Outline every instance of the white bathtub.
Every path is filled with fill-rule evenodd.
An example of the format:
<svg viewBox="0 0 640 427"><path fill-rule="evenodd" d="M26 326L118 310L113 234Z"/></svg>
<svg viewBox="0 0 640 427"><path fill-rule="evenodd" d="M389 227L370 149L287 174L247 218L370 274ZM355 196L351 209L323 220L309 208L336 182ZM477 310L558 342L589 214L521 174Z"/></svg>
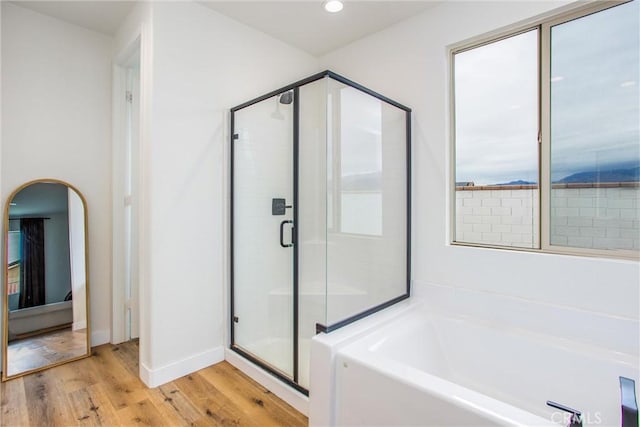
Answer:
<svg viewBox="0 0 640 427"><path fill-rule="evenodd" d="M433 309L425 303L413 300L376 315L359 325L351 325L334 337L330 335L315 337L312 349L312 367L331 359L330 367L320 368L315 376L312 371L310 425L365 426L399 426L420 425L447 426L522 425L526 426L567 425L568 419L564 414L545 406L548 399L582 411L585 425L620 426L620 405L619 376L633 378L638 389L639 372L637 351L629 353L587 342L601 333L593 322L593 332L583 324L587 339L570 340L563 336L539 330L533 325L527 329L520 327L527 322L527 313L522 313L522 318L512 322L497 322L493 319ZM625 326L636 333L627 339L637 341L637 321Z"/></svg>

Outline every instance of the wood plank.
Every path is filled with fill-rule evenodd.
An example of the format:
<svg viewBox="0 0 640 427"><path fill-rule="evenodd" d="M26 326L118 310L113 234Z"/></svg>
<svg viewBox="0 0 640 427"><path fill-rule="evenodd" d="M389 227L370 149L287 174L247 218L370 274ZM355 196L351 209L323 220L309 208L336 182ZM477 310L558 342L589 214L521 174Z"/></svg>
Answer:
<svg viewBox="0 0 640 427"><path fill-rule="evenodd" d="M57 386L55 380L56 374L53 370L47 370L23 377L26 400L29 416L29 425L37 426L41 425L52 426L68 426L76 423L65 395Z"/></svg>
<svg viewBox="0 0 640 427"><path fill-rule="evenodd" d="M119 419L114 410L102 384L95 384L77 390L68 394L69 400L76 424L84 426L114 426L119 424Z"/></svg>
<svg viewBox="0 0 640 427"><path fill-rule="evenodd" d="M258 427L261 425L257 423L231 400L212 384L206 380L198 373L193 373L174 381L178 388L194 402L194 404L202 414L211 419L216 425L229 426L243 425L242 426Z"/></svg>
<svg viewBox="0 0 640 427"><path fill-rule="evenodd" d="M192 403L172 381L164 385L148 390L152 403L164 413L169 414L180 421L180 424L190 425L203 416Z"/></svg>
<svg viewBox="0 0 640 427"><path fill-rule="evenodd" d="M163 396L160 401L157 397L162 395L158 392L153 393L154 388L153 390L149 390L149 399L158 411L160 415L165 421L168 425L175 426L192 425L203 417L197 417L196 421L188 422L181 415L169 402L170 401L164 402Z"/></svg>
<svg viewBox="0 0 640 427"><path fill-rule="evenodd" d="M147 389L145 385L136 377L131 374L113 354L113 346L101 346L93 350L93 356L88 359L93 370L104 387L113 407L116 411L148 398Z"/></svg>
<svg viewBox="0 0 640 427"><path fill-rule="evenodd" d="M307 425L306 417L278 398L266 389L242 373L227 362L222 362L199 371L203 377L231 399L247 414L253 418L261 420L262 425L284 426Z"/></svg>
<svg viewBox="0 0 640 427"><path fill-rule="evenodd" d="M126 368L133 376L138 377L139 375L139 340L135 339L128 342L115 345L112 350L114 356L120 360Z"/></svg>
<svg viewBox="0 0 640 427"><path fill-rule="evenodd" d="M97 376L91 366L89 359L83 359L78 361L62 365L56 368L56 379L60 389L67 393L71 393L77 390L92 386L98 382Z"/></svg>
<svg viewBox="0 0 640 427"><path fill-rule="evenodd" d="M19 426L28 425L29 421L26 400L23 378L19 378L0 384L0 401L1 411L0 424L3 426Z"/></svg>
<svg viewBox="0 0 640 427"><path fill-rule="evenodd" d="M132 405L130 405L118 411L117 412L121 425L129 426L134 425L163 426L189 425L187 424L176 424L175 420L162 417L157 407L147 398Z"/></svg>

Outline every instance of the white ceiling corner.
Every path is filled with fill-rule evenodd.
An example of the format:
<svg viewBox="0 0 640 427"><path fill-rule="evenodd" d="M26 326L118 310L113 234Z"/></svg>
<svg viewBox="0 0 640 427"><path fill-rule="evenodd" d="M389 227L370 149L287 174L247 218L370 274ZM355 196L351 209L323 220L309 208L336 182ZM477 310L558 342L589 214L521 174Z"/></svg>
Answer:
<svg viewBox="0 0 640 427"><path fill-rule="evenodd" d="M49 1L13 0L11 3L60 20L86 28L90 30L113 36L120 25L133 8L137 1L101 0Z"/></svg>
<svg viewBox="0 0 640 427"><path fill-rule="evenodd" d="M218 12L316 56L320 56L420 13L437 3L432 0L427 1L415 0L405 1L401 0L387 1L344 0L344 9L338 13L329 13L324 10L322 0L269 1L245 0L226 1L220 0L201 0L199 3Z"/></svg>
<svg viewBox="0 0 640 427"><path fill-rule="evenodd" d="M322 6L322 0L291 0L287 1L255 0L199 0L200 4L291 45L303 50L312 55L319 56L420 13L437 3L433 0L344 0L345 6L341 12L333 14L326 12ZM113 35L138 1L100 0L70 0L66 1L52 0L14 0L10 3L104 34Z"/></svg>

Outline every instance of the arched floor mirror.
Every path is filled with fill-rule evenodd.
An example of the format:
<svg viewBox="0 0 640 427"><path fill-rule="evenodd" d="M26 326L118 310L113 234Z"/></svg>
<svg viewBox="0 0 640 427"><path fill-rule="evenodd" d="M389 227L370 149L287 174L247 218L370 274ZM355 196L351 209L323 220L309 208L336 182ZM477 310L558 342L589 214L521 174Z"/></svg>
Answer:
<svg viewBox="0 0 640 427"><path fill-rule="evenodd" d="M4 246L2 377L4 381L90 356L90 319L88 269L87 210L85 199L76 188L65 182L52 179L43 179L26 183L15 190L8 198L5 209Z"/></svg>

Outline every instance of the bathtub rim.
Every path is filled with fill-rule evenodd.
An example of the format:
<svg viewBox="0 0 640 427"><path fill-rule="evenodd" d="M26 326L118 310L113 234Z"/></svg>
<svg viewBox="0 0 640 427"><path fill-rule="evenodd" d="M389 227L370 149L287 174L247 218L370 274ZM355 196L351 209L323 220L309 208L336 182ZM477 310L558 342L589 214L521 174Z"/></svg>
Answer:
<svg viewBox="0 0 640 427"><path fill-rule="evenodd" d="M467 323L471 326L501 331L506 335L520 338L525 337L541 345L546 345L571 352L589 354L591 357L609 361L614 360L618 363L633 366L640 366L640 355L634 354L592 343L588 343L578 340L571 340L561 335L549 333L547 334L520 326L499 323L492 320L461 313L445 313L444 311L434 310L428 302L421 300L419 302L408 308L402 313L403 321L409 324L411 329L419 329L427 323L432 323L437 330L437 319L457 323ZM363 334L345 346L343 350L348 351L353 347L367 347L368 351L377 352L369 348L374 341L378 341L403 324L393 324L399 321L400 314L389 320L379 327L371 327L368 333ZM388 347L390 343L382 343L380 347ZM398 360L388 356L381 356L394 360ZM421 308L424 312L418 312Z"/></svg>

